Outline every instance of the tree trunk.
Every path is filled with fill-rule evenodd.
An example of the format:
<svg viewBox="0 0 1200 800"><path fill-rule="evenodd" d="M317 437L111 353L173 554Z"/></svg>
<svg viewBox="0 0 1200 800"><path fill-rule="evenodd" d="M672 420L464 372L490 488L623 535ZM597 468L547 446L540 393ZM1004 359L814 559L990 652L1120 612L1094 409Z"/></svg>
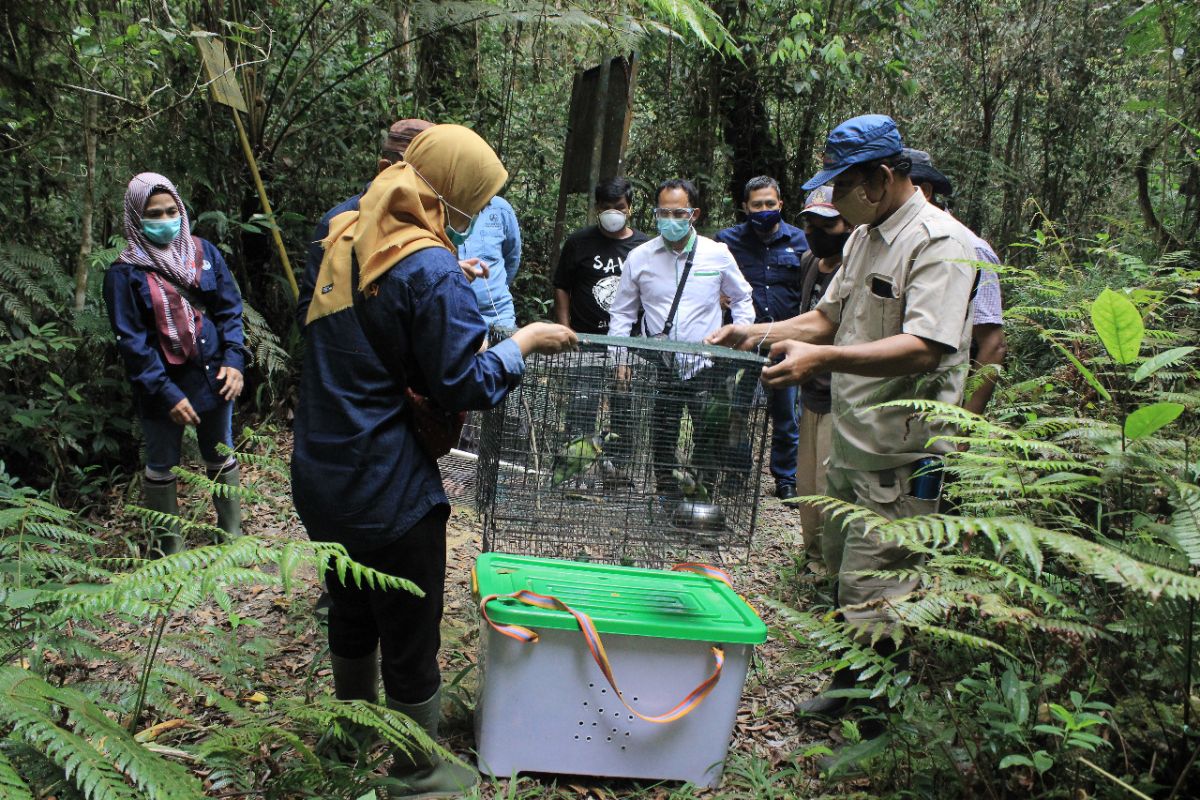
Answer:
<svg viewBox="0 0 1200 800"><path fill-rule="evenodd" d="M81 218L82 236L76 263L74 278L74 293L73 308L77 311L83 310L86 304L89 264L93 243L92 233L94 209L95 173L97 140L97 97L93 94L86 94L84 100L84 126L85 162L86 168Z"/></svg>

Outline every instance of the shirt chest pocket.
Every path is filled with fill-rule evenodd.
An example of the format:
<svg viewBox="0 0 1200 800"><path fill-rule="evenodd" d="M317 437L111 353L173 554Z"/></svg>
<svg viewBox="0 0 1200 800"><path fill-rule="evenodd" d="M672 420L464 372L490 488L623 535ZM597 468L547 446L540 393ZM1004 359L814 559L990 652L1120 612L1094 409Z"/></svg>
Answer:
<svg viewBox="0 0 1200 800"><path fill-rule="evenodd" d="M693 269L688 276L686 285L684 289L684 295L688 300L700 303L711 302L720 280L721 271L716 269L706 269Z"/></svg>
<svg viewBox="0 0 1200 800"><path fill-rule="evenodd" d="M897 283L895 277L873 272L866 275L865 284L862 288L864 300L859 306L857 320L860 333L866 340L879 340L902 333L904 309L903 289Z"/></svg>

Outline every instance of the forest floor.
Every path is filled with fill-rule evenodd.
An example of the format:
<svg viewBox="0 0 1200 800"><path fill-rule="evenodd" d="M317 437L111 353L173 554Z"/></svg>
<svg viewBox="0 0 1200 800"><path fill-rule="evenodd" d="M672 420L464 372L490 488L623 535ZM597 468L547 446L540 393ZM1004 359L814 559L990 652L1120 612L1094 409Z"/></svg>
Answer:
<svg viewBox="0 0 1200 800"><path fill-rule="evenodd" d="M762 499L749 562L728 567L737 588L757 609L771 630L767 642L756 648L742 696L722 785L716 791L682 784L552 775L519 776L516 780L484 778L479 790L481 798L648 798L778 798L813 797L822 794L814 757L839 743L839 729L810 720L799 725L792 711L794 702L818 691L826 676L807 672L814 658L797 659L797 645L778 624L778 615L767 600L781 601L798 608L817 601L824 579L797 565L794 556L800 552L799 514L770 495L770 475L764 475ZM242 653L260 654L229 696L248 702L269 703L271 698L333 691L323 621L313 612L320 590L313 573L304 587L287 594L276 586L243 586L233 592L233 616L212 604L168 623L167 634L236 629ZM470 570L481 549L481 523L473 508L455 507L448 526L447 580L441 651L445 699L442 737L447 746L470 763L474 763L471 713L475 705L480 619L471 595ZM303 538L305 534L292 508L286 480L251 465L243 468L243 481L263 494L265 501L245 507L245 533L263 537ZM221 675L205 673L206 667L165 647L160 657L221 686ZM112 531L114 542L139 523L119 511L101 523ZM92 665L96 670L134 671L138 665L135 652L123 665ZM128 649L115 629L100 646L118 652ZM188 497L183 487L180 507L208 507L207 498ZM280 452L290 452L290 441L280 441ZM200 699L178 698L184 708ZM132 499L113 497L113 508Z"/></svg>

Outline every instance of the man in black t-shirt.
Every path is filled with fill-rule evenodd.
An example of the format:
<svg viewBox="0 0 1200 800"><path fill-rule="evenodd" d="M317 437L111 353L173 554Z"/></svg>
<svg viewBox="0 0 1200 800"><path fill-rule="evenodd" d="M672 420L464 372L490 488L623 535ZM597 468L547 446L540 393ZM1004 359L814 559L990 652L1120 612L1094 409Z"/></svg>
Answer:
<svg viewBox="0 0 1200 800"><path fill-rule="evenodd" d="M633 196L632 184L622 176L602 180L594 191L599 223L583 228L570 235L562 248L554 277L555 295L555 319L579 333L607 334L609 326L609 311L627 257L632 250L651 238L630 227L628 222ZM606 449L610 457L602 466L623 463L632 447L628 391L615 390L607 384L609 370L607 350L604 346L581 344L589 363L584 363L577 379L576 390L568 405L566 423L569 437L595 433L602 397L608 395L611 404L609 425L618 438ZM602 469L606 484L622 485L626 481L619 468L610 466L608 470Z"/></svg>
<svg viewBox="0 0 1200 800"><path fill-rule="evenodd" d="M570 235L563 245L554 277L555 295L555 320L581 333L607 333L610 307L626 258L631 250L650 239L647 235L629 227L628 221L633 195L632 185L622 176L601 181L594 191L599 224L583 228Z"/></svg>

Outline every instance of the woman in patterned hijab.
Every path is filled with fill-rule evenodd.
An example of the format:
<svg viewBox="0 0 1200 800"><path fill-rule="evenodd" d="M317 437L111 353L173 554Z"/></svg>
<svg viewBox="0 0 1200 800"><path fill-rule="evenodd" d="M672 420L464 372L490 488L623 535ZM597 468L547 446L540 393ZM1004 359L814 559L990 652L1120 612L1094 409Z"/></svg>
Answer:
<svg viewBox="0 0 1200 800"><path fill-rule="evenodd" d="M145 444L144 501L147 507L170 515L178 512L175 476L170 470L180 462L183 427L194 424L209 477L220 484L238 485L237 461L220 453L220 445L232 446L231 423L232 403L242 390L245 354L240 293L217 247L191 234L187 211L174 184L162 175L147 172L135 176L129 183L124 202L124 229L128 244L105 275L104 292L110 320L132 386ZM213 493L220 527L230 535L240 534L240 508L236 494L220 488ZM184 545L176 525L152 530L149 554L172 554Z"/></svg>

